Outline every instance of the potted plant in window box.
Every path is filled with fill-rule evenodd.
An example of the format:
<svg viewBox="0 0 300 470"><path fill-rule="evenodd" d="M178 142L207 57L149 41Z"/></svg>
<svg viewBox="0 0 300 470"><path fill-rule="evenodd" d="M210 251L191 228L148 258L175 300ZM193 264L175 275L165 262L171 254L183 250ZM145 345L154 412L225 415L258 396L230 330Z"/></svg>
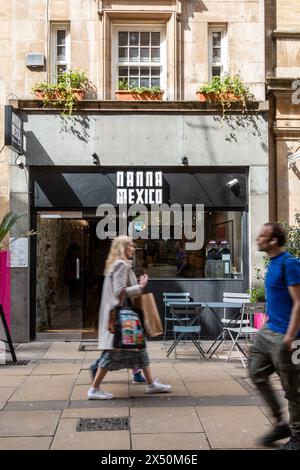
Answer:
<svg viewBox="0 0 300 470"><path fill-rule="evenodd" d="M158 101L162 100L164 92L159 86L149 87L129 87L126 80L120 80L118 83L118 89L115 93L118 101L131 101L133 100L138 101L142 100L147 101Z"/></svg>
<svg viewBox="0 0 300 470"><path fill-rule="evenodd" d="M59 75L58 84L49 84L45 82L36 83L32 90L35 95L36 99L39 99L43 101L44 106L52 102L63 106L63 115L71 115L78 101L84 99L85 91L89 81L84 72L70 70Z"/></svg>
<svg viewBox="0 0 300 470"><path fill-rule="evenodd" d="M196 93L201 102L217 102L221 103L224 111L226 107L230 107L231 103L238 102L246 109L248 102L254 101L254 96L238 75L232 77L227 74L223 76L213 77L210 83L202 85Z"/></svg>

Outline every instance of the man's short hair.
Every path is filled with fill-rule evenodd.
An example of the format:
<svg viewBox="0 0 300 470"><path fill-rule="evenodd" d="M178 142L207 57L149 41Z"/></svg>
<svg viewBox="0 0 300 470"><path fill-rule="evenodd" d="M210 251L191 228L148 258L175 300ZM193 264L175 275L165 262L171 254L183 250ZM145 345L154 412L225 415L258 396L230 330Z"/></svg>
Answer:
<svg viewBox="0 0 300 470"><path fill-rule="evenodd" d="M282 247L283 246L284 246L287 240L287 234L285 229L282 225L278 223L273 223L269 222L264 225L271 227L272 232L271 234L271 238L276 238L278 241L278 246Z"/></svg>

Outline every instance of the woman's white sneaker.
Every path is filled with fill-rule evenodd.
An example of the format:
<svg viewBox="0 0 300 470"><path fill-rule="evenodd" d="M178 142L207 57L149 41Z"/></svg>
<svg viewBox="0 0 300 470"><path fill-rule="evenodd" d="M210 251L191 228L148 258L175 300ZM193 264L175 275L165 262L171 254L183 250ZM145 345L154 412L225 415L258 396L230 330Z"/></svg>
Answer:
<svg viewBox="0 0 300 470"><path fill-rule="evenodd" d="M90 387L90 389L88 391L88 399L91 400L110 400L114 398L114 395L110 393L104 391L100 389L96 389L92 387Z"/></svg>
<svg viewBox="0 0 300 470"><path fill-rule="evenodd" d="M172 389L171 385L165 384L160 383L159 380L155 380L152 384L148 385L146 389L146 393L150 393L148 394L155 393L163 393L170 392Z"/></svg>

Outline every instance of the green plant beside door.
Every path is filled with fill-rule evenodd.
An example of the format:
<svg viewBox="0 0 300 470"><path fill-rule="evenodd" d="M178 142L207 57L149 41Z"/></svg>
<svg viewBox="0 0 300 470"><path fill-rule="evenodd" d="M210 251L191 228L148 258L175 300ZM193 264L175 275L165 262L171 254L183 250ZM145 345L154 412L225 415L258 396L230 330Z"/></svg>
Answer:
<svg viewBox="0 0 300 470"><path fill-rule="evenodd" d="M32 90L36 98L42 100L44 106L47 106L50 102L56 104L63 106L62 116L71 115L78 101L83 99L85 94L86 88L89 82L85 72L70 70L59 75L57 84L51 84L44 82L36 83Z"/></svg>

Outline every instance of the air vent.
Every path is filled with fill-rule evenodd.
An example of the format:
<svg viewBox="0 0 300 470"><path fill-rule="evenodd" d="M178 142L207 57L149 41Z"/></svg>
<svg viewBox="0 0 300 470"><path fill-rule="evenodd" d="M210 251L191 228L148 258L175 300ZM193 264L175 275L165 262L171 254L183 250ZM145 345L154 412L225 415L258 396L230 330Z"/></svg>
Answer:
<svg viewBox="0 0 300 470"><path fill-rule="evenodd" d="M78 421L76 429L77 432L94 431L114 431L119 430L121 431L129 429L129 423L130 417L120 417L118 418L97 418L93 419L89 418L82 418Z"/></svg>

